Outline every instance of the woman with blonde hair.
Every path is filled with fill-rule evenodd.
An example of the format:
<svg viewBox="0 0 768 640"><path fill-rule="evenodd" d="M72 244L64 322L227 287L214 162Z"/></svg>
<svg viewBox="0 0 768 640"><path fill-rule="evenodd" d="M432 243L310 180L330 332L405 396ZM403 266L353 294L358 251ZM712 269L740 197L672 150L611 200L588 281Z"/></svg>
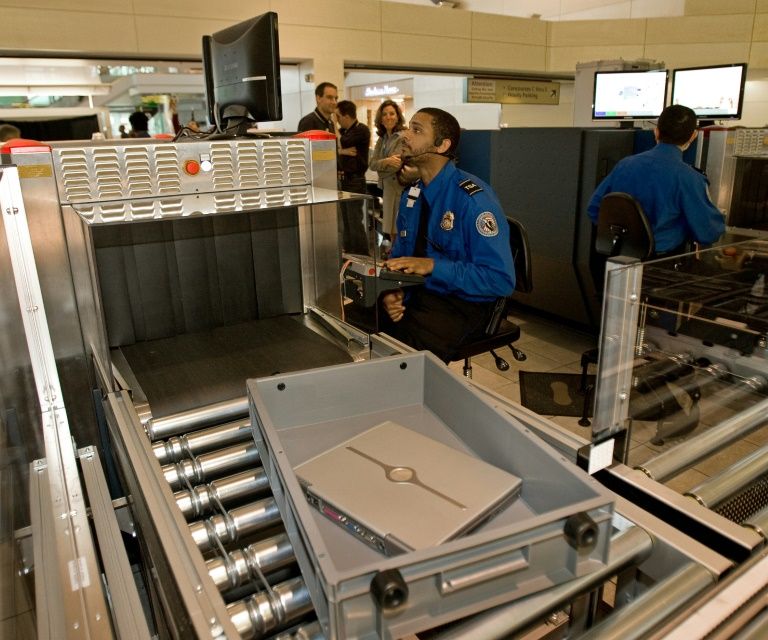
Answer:
<svg viewBox="0 0 768 640"><path fill-rule="evenodd" d="M405 120L399 105L391 100L384 100L377 110L374 123L378 135L378 139L369 163L369 168L378 172L379 179L378 183L383 192L383 214L382 229L385 239L391 240L395 232L395 221L401 192L403 188L397 180L397 173L402 164L400 149L402 143L400 132L404 130Z"/></svg>

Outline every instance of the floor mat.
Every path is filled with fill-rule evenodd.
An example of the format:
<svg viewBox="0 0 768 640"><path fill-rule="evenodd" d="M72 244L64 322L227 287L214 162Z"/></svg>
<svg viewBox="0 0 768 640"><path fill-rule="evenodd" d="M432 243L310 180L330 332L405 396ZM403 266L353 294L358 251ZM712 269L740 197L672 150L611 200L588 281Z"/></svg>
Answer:
<svg viewBox="0 0 768 640"><path fill-rule="evenodd" d="M521 404L527 408L542 415L553 415L578 417L582 416L584 401L584 394L579 391L581 374L563 373L548 373L521 371L519 373ZM587 384L595 385L595 375L587 375ZM588 416L592 416L592 407L590 406Z"/></svg>

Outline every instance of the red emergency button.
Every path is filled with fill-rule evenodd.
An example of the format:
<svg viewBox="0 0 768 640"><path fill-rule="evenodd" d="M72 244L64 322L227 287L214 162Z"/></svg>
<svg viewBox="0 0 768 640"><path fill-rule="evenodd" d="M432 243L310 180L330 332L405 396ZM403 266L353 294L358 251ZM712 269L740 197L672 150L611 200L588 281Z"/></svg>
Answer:
<svg viewBox="0 0 768 640"><path fill-rule="evenodd" d="M197 161L193 160L187 160L184 164L184 171L189 175L193 176L198 174L200 170L200 165Z"/></svg>

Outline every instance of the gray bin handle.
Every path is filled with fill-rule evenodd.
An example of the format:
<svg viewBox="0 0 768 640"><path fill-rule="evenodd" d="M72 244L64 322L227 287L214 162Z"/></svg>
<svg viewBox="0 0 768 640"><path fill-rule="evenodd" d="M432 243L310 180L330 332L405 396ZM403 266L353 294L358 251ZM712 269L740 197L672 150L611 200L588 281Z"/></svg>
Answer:
<svg viewBox="0 0 768 640"><path fill-rule="evenodd" d="M442 572L440 576L439 587L441 595L445 595L512 573L529 568L529 551L528 546L509 553L506 559L496 556L492 558L457 569Z"/></svg>

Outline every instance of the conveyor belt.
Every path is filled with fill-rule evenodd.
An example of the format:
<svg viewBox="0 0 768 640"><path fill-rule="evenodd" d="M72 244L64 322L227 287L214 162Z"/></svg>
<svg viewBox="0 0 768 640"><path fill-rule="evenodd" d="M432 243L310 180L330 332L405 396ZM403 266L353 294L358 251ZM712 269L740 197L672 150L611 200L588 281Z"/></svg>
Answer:
<svg viewBox="0 0 768 640"><path fill-rule="evenodd" d="M246 379L353 361L348 352L305 326L292 316L282 316L216 328L212 330L139 343L120 348L145 394L155 419L186 410L244 396Z"/></svg>

